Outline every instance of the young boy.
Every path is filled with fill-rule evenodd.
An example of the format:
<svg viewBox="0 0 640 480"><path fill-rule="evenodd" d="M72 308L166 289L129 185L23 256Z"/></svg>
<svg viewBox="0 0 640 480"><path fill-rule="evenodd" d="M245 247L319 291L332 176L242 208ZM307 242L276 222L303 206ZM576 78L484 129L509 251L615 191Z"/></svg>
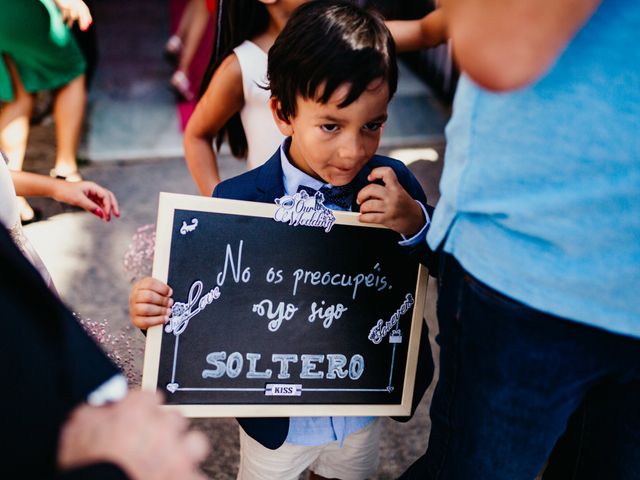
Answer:
<svg viewBox="0 0 640 480"><path fill-rule="evenodd" d="M219 184L213 193L215 197L273 203L276 198L295 194L299 189L322 190L325 206L339 210L360 211L360 221L385 225L403 236L398 239L410 254L426 254L425 234L429 223L424 194L418 182L401 162L375 155L387 114L387 106L397 87L397 68L393 41L382 20L347 2L324 0L305 4L295 12L269 52L268 77L273 115L280 130L287 138L278 151L262 166ZM377 470L380 429L379 423L374 417L297 417L293 418L241 419L241 458L238 479L297 479L304 470L310 467L313 478L363 479L372 476ZM135 285L130 298L132 322L141 328L164 322L169 312L171 289L161 282L147 277ZM431 376L421 372L419 376L429 381Z"/></svg>

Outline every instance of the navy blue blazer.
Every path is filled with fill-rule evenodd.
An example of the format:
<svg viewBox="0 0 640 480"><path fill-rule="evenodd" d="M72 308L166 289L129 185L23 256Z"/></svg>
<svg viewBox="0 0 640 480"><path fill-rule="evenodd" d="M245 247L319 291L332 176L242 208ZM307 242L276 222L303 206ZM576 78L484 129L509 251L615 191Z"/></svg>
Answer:
<svg viewBox="0 0 640 480"><path fill-rule="evenodd" d="M91 480L122 479L129 478L117 466L108 464L91 465L63 474L57 471L56 455L61 428L71 411L85 400L88 394L119 371L87 334L70 312L44 283L43 279L13 243L7 231L0 224L0 317L4 326L0 342L0 363L4 366L3 379L6 387L0 399L2 411L3 433L11 441L4 443L2 470L8 478L23 478Z"/></svg>
<svg viewBox="0 0 640 480"><path fill-rule="evenodd" d="M276 199L285 195L280 152L279 147L274 155L263 165L238 176L224 181L217 185L212 195L215 198L220 198L260 202L273 204ZM418 181L402 162L383 156L375 155L354 178L354 185L357 191L369 184L367 177L374 168L386 166L394 170L399 182L414 199L420 201L431 215L433 209L427 205L425 194ZM276 449L284 443L288 434L289 426L289 418L237 418L238 422L247 434L267 448ZM411 416L431 382L434 368L426 325L423 325L420 350L412 410ZM424 241L420 245L406 248L408 254L414 255L424 264L428 266L432 255ZM359 207L354 199L351 211L359 211ZM408 421L412 416L393 418L399 421Z"/></svg>

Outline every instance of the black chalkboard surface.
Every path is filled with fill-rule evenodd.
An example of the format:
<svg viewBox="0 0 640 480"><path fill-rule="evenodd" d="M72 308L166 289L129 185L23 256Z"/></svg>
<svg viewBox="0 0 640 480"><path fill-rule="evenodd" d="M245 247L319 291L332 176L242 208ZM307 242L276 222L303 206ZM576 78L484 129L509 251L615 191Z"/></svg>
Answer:
<svg viewBox="0 0 640 480"><path fill-rule="evenodd" d="M161 193L153 275L173 287L174 306L169 324L148 331L142 388L165 391L167 405L177 406L188 416L398 415L406 415L410 412L426 286L426 271L398 246L398 235L387 229L358 223L357 214L337 211L334 225L312 222L302 225L281 216L284 206Z"/></svg>

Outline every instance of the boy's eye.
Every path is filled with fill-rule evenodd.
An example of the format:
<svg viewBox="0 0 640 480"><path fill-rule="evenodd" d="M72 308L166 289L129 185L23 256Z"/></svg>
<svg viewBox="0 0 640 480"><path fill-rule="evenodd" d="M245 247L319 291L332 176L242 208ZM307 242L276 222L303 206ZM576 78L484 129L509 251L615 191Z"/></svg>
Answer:
<svg viewBox="0 0 640 480"><path fill-rule="evenodd" d="M371 122L364 125L364 127L365 130L373 131L373 132L377 131L382 127L383 123L384 122Z"/></svg>
<svg viewBox="0 0 640 480"><path fill-rule="evenodd" d="M320 126L322 130L329 133L334 132L338 129L338 126L335 124L324 124Z"/></svg>

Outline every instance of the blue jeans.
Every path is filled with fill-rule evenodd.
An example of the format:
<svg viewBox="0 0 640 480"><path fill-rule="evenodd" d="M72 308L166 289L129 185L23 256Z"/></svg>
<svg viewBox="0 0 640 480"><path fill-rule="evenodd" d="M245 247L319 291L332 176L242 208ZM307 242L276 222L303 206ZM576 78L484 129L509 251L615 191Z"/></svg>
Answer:
<svg viewBox="0 0 640 480"><path fill-rule="evenodd" d="M427 451L401 478L456 480L533 480L551 456L545 479L608 479L623 480L640 478L640 340L615 334L542 313L509 298L483 284L466 272L451 255L441 254L438 309L440 356L440 377L435 390L430 413L432 424Z"/></svg>

